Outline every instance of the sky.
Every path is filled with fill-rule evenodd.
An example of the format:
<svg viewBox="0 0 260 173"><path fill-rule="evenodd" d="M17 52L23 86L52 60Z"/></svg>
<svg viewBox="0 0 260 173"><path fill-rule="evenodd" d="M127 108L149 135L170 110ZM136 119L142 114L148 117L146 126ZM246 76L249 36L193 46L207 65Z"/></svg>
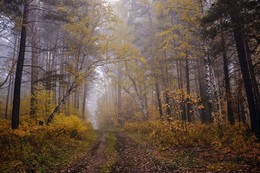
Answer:
<svg viewBox="0 0 260 173"><path fill-rule="evenodd" d="M107 0L110 2L115 2L120 0Z"/></svg>

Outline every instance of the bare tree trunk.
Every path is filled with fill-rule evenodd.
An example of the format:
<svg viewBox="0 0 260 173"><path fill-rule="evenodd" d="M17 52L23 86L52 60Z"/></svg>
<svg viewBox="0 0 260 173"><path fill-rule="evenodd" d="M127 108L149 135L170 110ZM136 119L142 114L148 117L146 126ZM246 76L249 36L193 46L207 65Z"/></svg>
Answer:
<svg viewBox="0 0 260 173"><path fill-rule="evenodd" d="M74 98L73 96L74 101L73 99L74 106L73 106L75 111L76 109L77 111L77 96L78 98L77 94L78 96L78 91L74 93Z"/></svg>
<svg viewBox="0 0 260 173"><path fill-rule="evenodd" d="M59 81L59 91L58 100L62 100L60 99L62 98L64 94L62 93L64 92L63 89L64 85L63 87L64 83L64 78L66 77L61 75L64 75L64 57L65 57L63 53L60 60L60 73L59 71L61 78Z"/></svg>
<svg viewBox="0 0 260 173"><path fill-rule="evenodd" d="M37 70L38 62L38 42L38 38L37 23L36 23L38 19L37 11L34 9L31 14L32 16L32 32L32 49L31 66L32 64L31 71L31 93L30 112L30 116L31 118L35 116L36 110L36 106L37 102L36 97L36 93L38 77L38 68ZM30 6L33 5L32 9L36 7L34 6L38 6L38 0L33 0Z"/></svg>
<svg viewBox="0 0 260 173"><path fill-rule="evenodd" d="M121 116L122 102L121 104L122 100L122 85L121 87L122 83L122 72L120 68L120 66L118 66L118 81L117 96L117 119L120 124L122 124L122 116L121 118L122 114Z"/></svg>
<svg viewBox="0 0 260 173"><path fill-rule="evenodd" d="M189 77L190 79L189 75L190 71L189 73L190 69L189 71L189 62L188 58L185 59L186 71L186 90L188 95L190 95L190 81ZM186 106L187 108L186 112L187 110L187 118L190 123L191 121L191 107L190 100L187 100Z"/></svg>
<svg viewBox="0 0 260 173"><path fill-rule="evenodd" d="M240 63L240 66L242 73L244 84L245 89L246 91L247 99L249 107L251 124L252 131L254 131L258 137L259 135L260 137L260 112L259 93L258 89L256 85L255 78L250 71L250 67L249 63L251 58L249 53L248 52L247 48L247 44L243 38L242 34L238 31L235 30L234 32L236 44L237 45L238 55Z"/></svg>
<svg viewBox="0 0 260 173"><path fill-rule="evenodd" d="M179 61L179 81L180 81L179 85L179 89L183 91L184 90L183 81L183 76L182 63L183 62ZM181 112L182 117L181 117L183 121L186 121L187 119L186 114L187 116L186 108L184 102L183 102L179 104L181 105L180 106L182 110L182 114Z"/></svg>
<svg viewBox="0 0 260 173"><path fill-rule="evenodd" d="M28 0L27 0L24 2L24 6L22 24L21 34L20 47L19 54L17 63L15 80L14 91L13 105L12 116L12 129L16 129L20 126L19 125L20 104L21 86L21 85L23 69L25 55L26 39L27 33L28 15L29 11L28 10L29 3L28 5Z"/></svg>
<svg viewBox="0 0 260 173"><path fill-rule="evenodd" d="M5 119L8 119L8 110L9 106L8 108L9 104L9 98L11 86L11 81L12 83L11 75L9 78L9 81L7 93L6 103L5 112Z"/></svg>
<svg viewBox="0 0 260 173"><path fill-rule="evenodd" d="M239 108L237 108L238 112L239 122L241 122L241 121L245 124L246 124L246 120L245 109L244 105L245 99L243 96L243 82L241 78L241 74L239 73L238 72L237 79L238 77L237 86L238 86L237 89L237 97L236 97L238 105L237 107Z"/></svg>
<svg viewBox="0 0 260 173"><path fill-rule="evenodd" d="M168 67L166 63L164 71L164 79L165 95L166 111L168 117L171 117L172 116L171 105L170 101L169 92L170 87L169 82ZM167 59L166 55L166 51L164 51L164 59Z"/></svg>
<svg viewBox="0 0 260 173"><path fill-rule="evenodd" d="M71 96L68 96L67 104L66 113L68 116L71 114L70 110L71 112L71 106L72 108L71 103ZM68 77L68 83L72 82L71 81L71 77L69 75ZM66 95L66 92L65 92L63 97L67 96ZM66 90L69 90L69 88L66 88Z"/></svg>
<svg viewBox="0 0 260 173"><path fill-rule="evenodd" d="M202 57L198 62L199 83L200 96L202 100L203 106L204 104L204 109L200 110L200 118L202 123L209 123L213 122L212 111L212 102L209 100L211 99L209 94L207 90L208 90L208 85L207 72L206 67L207 69L207 58L203 61ZM204 16L204 5L203 0L199 0L201 12L202 16ZM205 3L207 3L206 1Z"/></svg>
<svg viewBox="0 0 260 173"><path fill-rule="evenodd" d="M148 112L146 106L145 108L145 103L141 95L135 80L134 81L134 77L133 79L130 74L127 74L128 78L129 78L133 85L136 96L132 94L125 88L124 88L126 92L132 96L140 108L140 109L142 112L144 116L144 118L147 118L148 116ZM125 65L126 69L128 72L128 68L126 62Z"/></svg>
<svg viewBox="0 0 260 173"><path fill-rule="evenodd" d="M202 61L201 58L198 62L198 66L199 80L199 87L200 95L202 102L204 106L204 109L200 110L200 118L202 123L207 123L212 122L211 111L212 113L212 105L209 101L208 94L207 96L206 80L204 66Z"/></svg>
<svg viewBox="0 0 260 173"><path fill-rule="evenodd" d="M52 70L51 68L52 75L56 76L57 75L57 71L55 70L56 66L57 53L56 50L53 52L52 53ZM57 102L57 82L55 78L54 81L51 81L53 85L52 89L53 95L53 103L56 104Z"/></svg>
<svg viewBox="0 0 260 173"><path fill-rule="evenodd" d="M226 54L225 42L223 32L221 32L222 42L223 59L224 65L223 63L224 73L225 89L226 93L227 107L228 120L231 125L233 125L235 124L235 120L233 110L232 96L230 84L229 69L228 58Z"/></svg>
<svg viewBox="0 0 260 173"><path fill-rule="evenodd" d="M144 80L143 83L143 87L144 87L143 91L144 91L143 95L146 109L148 110L148 104L147 91L147 86Z"/></svg>
<svg viewBox="0 0 260 173"><path fill-rule="evenodd" d="M84 89L83 94L83 99L82 112L82 116L84 120L86 116L86 106L87 92L87 82L86 81L84 82L84 86L83 91Z"/></svg>
<svg viewBox="0 0 260 173"><path fill-rule="evenodd" d="M12 86L13 79L12 75L13 77L13 68L15 64L15 60L17 47L18 36L16 34L15 39L13 52L13 56L11 68L9 79L9 81L7 93L6 103L5 112L5 119L8 119L8 115L9 103L10 95L12 94L10 94ZM11 97L12 99L12 96Z"/></svg>
<svg viewBox="0 0 260 173"><path fill-rule="evenodd" d="M160 115L161 118L163 115L162 105L160 95L159 85L157 81L155 85L157 100L158 104L158 108Z"/></svg>
<svg viewBox="0 0 260 173"><path fill-rule="evenodd" d="M54 110L50 115L47 120L46 124L48 125L50 122L51 124L51 122L55 116L59 111L61 107L73 92L74 89L77 88L77 85L75 80L71 85L66 92L64 96L59 102L57 106L56 106Z"/></svg>
<svg viewBox="0 0 260 173"><path fill-rule="evenodd" d="M244 35L242 26L240 25L233 27L233 31L239 59L244 85L246 92L250 115L251 127L252 131L255 132L256 136L260 139L260 95L256 80L252 63L251 54L250 56L249 50L248 43ZM241 13L239 5L237 1L233 0L232 1L228 1L228 5L229 5L234 7L231 12L230 16L233 23L237 24L241 22Z"/></svg>

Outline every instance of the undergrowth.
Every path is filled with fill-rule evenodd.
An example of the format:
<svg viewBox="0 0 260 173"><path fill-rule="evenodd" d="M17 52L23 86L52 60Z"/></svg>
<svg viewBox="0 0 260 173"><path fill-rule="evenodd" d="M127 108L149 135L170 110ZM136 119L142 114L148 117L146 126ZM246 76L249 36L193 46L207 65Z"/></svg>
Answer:
<svg viewBox="0 0 260 173"><path fill-rule="evenodd" d="M237 123L236 125L232 126L227 123L223 123L220 127L218 124L210 124L192 123L177 121L170 122L166 121L154 120L155 121L137 122L129 122L125 124L125 129L128 134L136 140L145 139L149 144L157 146L161 151L162 156L172 163L172 165L181 169L180 172L184 171L194 171L194 169L199 169L199 172L206 172L206 170L219 172L223 172L243 170L242 172L256 172L259 162L259 156L260 146L255 136L242 124Z"/></svg>
<svg viewBox="0 0 260 173"><path fill-rule="evenodd" d="M148 136L151 140L155 144L161 148L166 149L172 147L187 147L185 148L194 147L212 147L216 149L222 150L224 152L233 152L238 154L248 152L255 148L259 147L257 143L256 144L256 139L243 124L237 124L232 126L227 123L220 126L220 127L216 124L209 124L191 123L179 121L173 121L173 122L154 120L156 121L138 122L129 122L125 124L126 131L140 135Z"/></svg>
<svg viewBox="0 0 260 173"><path fill-rule="evenodd" d="M53 123L48 126L41 126L36 124L35 120L25 116L21 118L20 128L17 130L12 130L10 127L10 122L6 120L0 120L0 172L52 172L55 170L59 170L65 164L77 158L80 154L88 149L90 149L96 137L91 125L78 118L77 116L71 116L57 115Z"/></svg>

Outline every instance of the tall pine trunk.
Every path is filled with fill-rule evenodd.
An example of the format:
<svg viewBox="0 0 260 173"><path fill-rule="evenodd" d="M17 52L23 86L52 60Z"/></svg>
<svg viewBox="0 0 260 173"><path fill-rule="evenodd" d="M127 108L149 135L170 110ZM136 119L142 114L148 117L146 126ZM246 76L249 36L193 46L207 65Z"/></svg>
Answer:
<svg viewBox="0 0 260 173"><path fill-rule="evenodd" d="M12 129L16 129L20 126L19 125L20 104L21 86L22 77L24 62L25 55L26 41L27 31L28 15L29 11L28 10L28 5L29 7L28 1L25 1L24 4L23 16L22 21L21 37L20 42L20 47L18 59L17 63L15 80L14 89L13 105L12 116Z"/></svg>
<svg viewBox="0 0 260 173"><path fill-rule="evenodd" d="M182 92L184 90L183 77L182 61L180 59L179 64L179 75L178 79L179 83L179 88ZM186 117L187 113L187 110L184 102L181 102L180 105L181 111L182 109L181 116L183 117L181 117L183 121L186 121L187 119L187 115Z"/></svg>
<svg viewBox="0 0 260 173"><path fill-rule="evenodd" d="M234 36L237 49L240 66L244 83L244 85L246 92L248 105L250 114L251 128L258 138L260 138L260 104L259 91L256 80L255 75L253 71L253 67L251 57L249 50L248 43L245 36L244 37L243 28L241 25L241 11L238 2L234 0L230 1L228 1L229 5L234 7L230 14L231 15L231 19L233 23L237 24L233 29Z"/></svg>
<svg viewBox="0 0 260 173"><path fill-rule="evenodd" d="M6 103L5 112L5 119L9 119L8 118L9 103L10 105L9 101L10 103L9 99L13 97L10 97L11 93L12 86L13 80L13 69L15 65L15 60L17 48L18 37L19 36L15 35L15 39L13 53L12 63L9 79L9 81L7 93Z"/></svg>
<svg viewBox="0 0 260 173"><path fill-rule="evenodd" d="M185 67L186 75L186 91L189 96L190 94L190 79L189 70L190 72L189 66L189 62L188 58L185 59L185 63L186 69ZM189 122L191 122L191 107L190 100L186 100L187 104L186 102L187 111L186 109L187 116L186 116Z"/></svg>
<svg viewBox="0 0 260 173"><path fill-rule="evenodd" d="M235 124L235 120L233 110L232 96L230 83L229 70L228 58L226 53L225 46L225 42L223 32L221 36L222 41L223 61L224 76L225 86L225 96L227 103L227 108L228 120L231 125L233 125Z"/></svg>
<svg viewBox="0 0 260 173"><path fill-rule="evenodd" d="M118 82L117 95L117 120L121 125L122 123L122 119L121 115L122 103L121 104L122 98L122 72L119 65L118 66L118 77L117 75L118 79L117 78Z"/></svg>
<svg viewBox="0 0 260 173"><path fill-rule="evenodd" d="M159 112L161 118L163 115L162 105L160 95L159 85L157 81L155 85L156 93L157 100L158 106L158 108Z"/></svg>
<svg viewBox="0 0 260 173"><path fill-rule="evenodd" d="M37 70L38 62L38 52L37 45L38 39L37 32L37 23L36 23L38 19L37 16L37 11L34 10L32 13L32 34L32 49L31 66L32 64L31 71L31 92L30 111L30 117L34 117L36 112L36 106L37 102L36 97L36 93L38 77L38 68ZM30 4L34 6L31 8L35 8L36 7L33 7L38 5L38 0L35 0Z"/></svg>
<svg viewBox="0 0 260 173"><path fill-rule="evenodd" d="M82 109L82 116L84 120L86 117L86 106L87 92L87 83L85 80L84 82L83 91L84 89L83 94Z"/></svg>

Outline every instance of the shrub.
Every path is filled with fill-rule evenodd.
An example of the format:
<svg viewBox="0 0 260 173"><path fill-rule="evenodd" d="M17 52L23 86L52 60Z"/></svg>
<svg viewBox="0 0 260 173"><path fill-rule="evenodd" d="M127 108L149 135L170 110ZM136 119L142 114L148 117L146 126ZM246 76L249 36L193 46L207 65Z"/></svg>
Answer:
<svg viewBox="0 0 260 173"><path fill-rule="evenodd" d="M90 124L83 121L76 116L70 116L58 115L50 126L39 126L35 120L25 116L21 118L20 128L17 130L12 130L10 127L10 122L6 120L0 120L0 172L28 172L33 171L50 172L75 157L74 153L78 154L83 152L91 146L95 139L95 134Z"/></svg>
<svg viewBox="0 0 260 173"><path fill-rule="evenodd" d="M256 139L255 137L248 133L248 129L242 124L237 123L237 125L233 126L229 125L228 123L224 124L220 127L217 126L217 124L209 124L191 123L180 121L175 121L171 122L158 120L156 121L138 122L126 123L125 128L128 132L140 134L148 136L155 144L163 148L174 147L211 147L225 151L230 152L228 151L236 152L237 154L245 152L254 146L251 146L255 143Z"/></svg>

